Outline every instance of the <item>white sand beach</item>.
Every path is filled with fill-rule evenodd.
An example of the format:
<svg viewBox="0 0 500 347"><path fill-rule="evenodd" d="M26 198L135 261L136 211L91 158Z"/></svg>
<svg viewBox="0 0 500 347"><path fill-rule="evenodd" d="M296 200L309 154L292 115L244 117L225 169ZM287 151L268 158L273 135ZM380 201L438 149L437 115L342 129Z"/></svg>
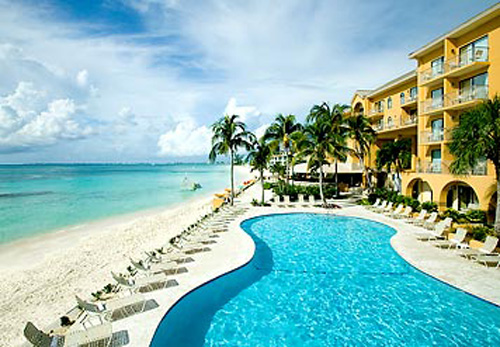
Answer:
<svg viewBox="0 0 500 347"><path fill-rule="evenodd" d="M143 252L160 247L210 209L211 198L204 197L173 208L161 209L112 218L108 220L92 223L64 232L55 232L0 248L0 316L0 346L10 347L25 343L22 331L27 321L32 321L38 326L43 327L57 320L75 305L75 294L87 296L112 282L110 271L124 272L129 263L129 257L144 257ZM240 167L239 177L249 177L249 170L245 167Z"/></svg>

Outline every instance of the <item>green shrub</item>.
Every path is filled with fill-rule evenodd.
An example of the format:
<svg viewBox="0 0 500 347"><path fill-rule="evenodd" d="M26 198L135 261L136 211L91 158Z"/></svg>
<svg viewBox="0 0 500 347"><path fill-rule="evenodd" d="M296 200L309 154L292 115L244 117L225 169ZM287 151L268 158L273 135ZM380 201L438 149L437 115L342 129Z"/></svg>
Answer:
<svg viewBox="0 0 500 347"><path fill-rule="evenodd" d="M490 235L494 235L494 229L493 229L483 226L479 227L475 227L471 229L471 234L473 239L483 242L485 241L487 236Z"/></svg>
<svg viewBox="0 0 500 347"><path fill-rule="evenodd" d="M421 209L424 209L428 211L429 212L437 212L438 208L438 207L437 203L429 201L425 202L424 201L421 205Z"/></svg>
<svg viewBox="0 0 500 347"><path fill-rule="evenodd" d="M465 218L469 221L473 223L485 223L486 221L487 215L486 217L486 212L481 210L470 210L465 213Z"/></svg>
<svg viewBox="0 0 500 347"><path fill-rule="evenodd" d="M370 205L373 203L370 203L369 199L359 199L361 200L357 201L357 204L360 205L364 206L366 205Z"/></svg>
<svg viewBox="0 0 500 347"><path fill-rule="evenodd" d="M455 209L449 208L443 212L442 217L445 218L453 218L451 219L455 222L462 222L464 218L464 215Z"/></svg>
<svg viewBox="0 0 500 347"><path fill-rule="evenodd" d="M274 193L279 196L288 195L292 201L297 200L299 194L308 195L312 195L316 198L320 198L320 190L318 185L307 185L309 186L287 184L283 181L280 181L272 188ZM328 184L323 187L325 198L330 198L335 196L337 191L335 185Z"/></svg>

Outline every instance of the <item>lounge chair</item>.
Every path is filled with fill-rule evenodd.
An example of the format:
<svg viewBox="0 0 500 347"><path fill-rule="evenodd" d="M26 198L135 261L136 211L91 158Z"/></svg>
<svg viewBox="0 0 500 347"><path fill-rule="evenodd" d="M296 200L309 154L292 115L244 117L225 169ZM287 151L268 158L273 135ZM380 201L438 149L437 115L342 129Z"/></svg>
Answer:
<svg viewBox="0 0 500 347"><path fill-rule="evenodd" d="M422 241L429 241L433 240L444 239L444 231L450 227L443 221L442 221L440 222L439 222L435 225L434 230L430 230L416 233L418 239Z"/></svg>
<svg viewBox="0 0 500 347"><path fill-rule="evenodd" d="M34 346L39 347L64 346L65 341L65 337L56 335L54 336L50 336L37 328L32 322L28 322L24 329L24 335L29 342Z"/></svg>
<svg viewBox="0 0 500 347"><path fill-rule="evenodd" d="M275 195L272 200L271 203L272 205L276 205L280 204L280 197L279 195Z"/></svg>
<svg viewBox="0 0 500 347"><path fill-rule="evenodd" d="M309 195L308 198L309 204L312 208L313 207L316 205L316 201L314 195Z"/></svg>
<svg viewBox="0 0 500 347"><path fill-rule="evenodd" d="M474 257L473 260L478 262L487 267L489 267L489 264L493 264L493 267L500 268L500 254L494 253L496 254L489 254L479 255Z"/></svg>
<svg viewBox="0 0 500 347"><path fill-rule="evenodd" d="M146 300L142 294L137 293L125 297L109 300L97 303L91 303L81 299L76 295L76 300L79 307L90 315L96 315L103 318L108 321L113 321L144 312L146 309Z"/></svg>
<svg viewBox="0 0 500 347"><path fill-rule="evenodd" d="M284 201L284 205L287 206L292 206L290 199L290 196L286 195L283 196Z"/></svg>
<svg viewBox="0 0 500 347"><path fill-rule="evenodd" d="M397 219L405 219L410 217L412 211L412 207L410 206L406 206L402 212L398 214L394 214L390 217Z"/></svg>
<svg viewBox="0 0 500 347"><path fill-rule="evenodd" d="M388 211L384 213L384 214L388 216L393 217L396 215L399 215L402 211L404 206L402 205L404 204L399 204L396 208L396 209L392 211Z"/></svg>
<svg viewBox="0 0 500 347"><path fill-rule="evenodd" d="M366 205L366 208L370 210L377 208L380 205L381 199L379 198L378 197L373 205Z"/></svg>
<svg viewBox="0 0 500 347"><path fill-rule="evenodd" d="M111 346L113 337L112 328L111 323L103 323L89 328L84 330L74 330L69 332L65 337L65 347L95 346Z"/></svg>
<svg viewBox="0 0 500 347"><path fill-rule="evenodd" d="M456 248L463 243L467 235L467 230L463 228L458 228L453 238L446 240L438 240L434 242L434 246L441 248L448 248L446 249Z"/></svg>
<svg viewBox="0 0 500 347"><path fill-rule="evenodd" d="M386 207L388 203L388 201L384 200L380 205L372 209L372 211L376 212L383 211Z"/></svg>
<svg viewBox="0 0 500 347"><path fill-rule="evenodd" d="M407 218L409 219L405 222L416 225L422 224L425 219L425 218L427 215L427 210L423 209L422 209L416 218Z"/></svg>
<svg viewBox="0 0 500 347"><path fill-rule="evenodd" d="M384 213L392 211L393 206L394 204L393 202L389 202L384 208L380 208L375 211L379 213Z"/></svg>
<svg viewBox="0 0 500 347"><path fill-rule="evenodd" d="M498 243L498 238L493 236L487 236L487 237L482 247L477 249L471 248L467 248L459 249L458 251L460 255L465 257L469 259L473 259L481 255L488 255L493 254L492 252L494 251Z"/></svg>
<svg viewBox="0 0 500 347"><path fill-rule="evenodd" d="M112 276L115 281L120 285L132 291L143 293L164 289L176 286L179 284L175 279L167 279L164 273L154 275L145 277L133 278L126 278L122 276L117 275L112 272Z"/></svg>
<svg viewBox="0 0 500 347"><path fill-rule="evenodd" d="M423 227L427 229L431 230L435 227L438 216L439 216L437 212L432 212L427 220L425 220L422 226Z"/></svg>
<svg viewBox="0 0 500 347"><path fill-rule="evenodd" d="M308 203L307 205L304 199L304 195L302 194L298 194L298 205L305 207L309 206L308 205Z"/></svg>

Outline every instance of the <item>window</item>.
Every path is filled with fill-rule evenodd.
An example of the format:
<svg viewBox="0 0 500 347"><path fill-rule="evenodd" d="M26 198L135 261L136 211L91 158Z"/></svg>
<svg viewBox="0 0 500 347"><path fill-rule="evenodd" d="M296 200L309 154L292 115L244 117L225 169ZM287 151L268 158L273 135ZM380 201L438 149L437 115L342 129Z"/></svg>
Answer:
<svg viewBox="0 0 500 347"><path fill-rule="evenodd" d="M459 55L459 66L464 66L470 64L474 62L484 62L488 61L488 35L481 38L460 48Z"/></svg>
<svg viewBox="0 0 500 347"><path fill-rule="evenodd" d="M432 108L434 109L443 107L443 88L439 88L431 91L432 104Z"/></svg>
<svg viewBox="0 0 500 347"><path fill-rule="evenodd" d="M434 120L431 123L432 132L431 133L431 139L430 137L431 142L438 142L443 140L444 130L444 123L442 118Z"/></svg>
<svg viewBox="0 0 500 347"><path fill-rule="evenodd" d="M400 95L400 104L403 105L405 104L405 95L406 94L402 93Z"/></svg>
<svg viewBox="0 0 500 347"><path fill-rule="evenodd" d="M381 101L379 101L375 103L376 110L379 112L383 112L384 110L383 102Z"/></svg>
<svg viewBox="0 0 500 347"><path fill-rule="evenodd" d="M410 101L413 101L417 99L418 88L416 87L412 87L410 90Z"/></svg>
<svg viewBox="0 0 500 347"><path fill-rule="evenodd" d="M444 57L439 57L441 58L436 59L431 62L431 78L437 77L438 76L444 73Z"/></svg>
<svg viewBox="0 0 500 347"><path fill-rule="evenodd" d="M393 122L393 118L389 116L387 120L387 125L388 129L392 128L394 124Z"/></svg>
<svg viewBox="0 0 500 347"><path fill-rule="evenodd" d="M392 99L390 96L387 100L387 108L390 109L392 108Z"/></svg>
<svg viewBox="0 0 500 347"><path fill-rule="evenodd" d="M441 149L431 150L431 157L432 159L430 169L432 173L440 173L441 171Z"/></svg>
<svg viewBox="0 0 500 347"><path fill-rule="evenodd" d="M477 99L484 99L488 97L488 73L482 73L484 74L477 75L471 78L460 81L459 87L459 102L465 102Z"/></svg>

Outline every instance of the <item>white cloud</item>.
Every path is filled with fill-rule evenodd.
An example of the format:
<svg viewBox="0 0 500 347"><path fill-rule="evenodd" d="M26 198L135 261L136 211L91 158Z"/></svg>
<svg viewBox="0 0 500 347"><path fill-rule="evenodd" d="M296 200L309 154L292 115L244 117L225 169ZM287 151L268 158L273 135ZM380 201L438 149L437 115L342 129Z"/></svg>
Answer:
<svg viewBox="0 0 500 347"><path fill-rule="evenodd" d="M160 136L158 143L160 150L160 155L165 156L172 156L176 157L202 155L208 154L210 150L211 138L212 134L210 129L206 126L197 126L193 120L188 119L177 124L173 130L170 130Z"/></svg>
<svg viewBox="0 0 500 347"><path fill-rule="evenodd" d="M87 87L88 83L89 75L88 71L85 69L78 72L76 77L76 81L79 86L83 88Z"/></svg>
<svg viewBox="0 0 500 347"><path fill-rule="evenodd" d="M252 117L259 117L261 114L255 106L238 106L237 101L235 97L231 97L228 102L225 108L224 115L236 115L240 116L240 120L244 122L248 120Z"/></svg>
<svg viewBox="0 0 500 347"><path fill-rule="evenodd" d="M12 94L0 99L0 133L2 137L0 141L0 152L15 152L36 149L37 147L51 145L63 140L74 140L84 138L92 133L92 127L80 124L76 117L77 107L73 100L67 99L52 100L48 104L44 104L45 93L36 90L31 83L20 83Z"/></svg>
<svg viewBox="0 0 500 347"><path fill-rule="evenodd" d="M259 139L264 135L267 129L270 125L270 123L266 123L257 128L254 132L254 133L258 140Z"/></svg>

